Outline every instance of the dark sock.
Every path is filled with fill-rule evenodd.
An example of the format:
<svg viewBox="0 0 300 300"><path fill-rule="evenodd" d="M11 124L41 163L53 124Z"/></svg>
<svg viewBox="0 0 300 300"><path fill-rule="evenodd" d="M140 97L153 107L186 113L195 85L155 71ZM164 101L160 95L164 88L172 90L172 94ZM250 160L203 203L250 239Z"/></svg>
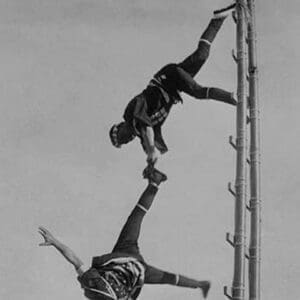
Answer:
<svg viewBox="0 0 300 300"><path fill-rule="evenodd" d="M202 286L200 281L196 280L180 275L177 276L179 276L177 280L178 280L177 286L182 287L197 288L201 288L201 286Z"/></svg>
<svg viewBox="0 0 300 300"><path fill-rule="evenodd" d="M200 38L208 41L211 43L212 43L221 27L225 19L221 18L219 19L211 19L210 23L209 24L204 32Z"/></svg>
<svg viewBox="0 0 300 300"><path fill-rule="evenodd" d="M209 90L207 92L207 98L212 99L230 104L235 105L236 105L236 102L234 98L233 100L233 94L229 92L222 89L216 88L212 87L214 88L209 88Z"/></svg>

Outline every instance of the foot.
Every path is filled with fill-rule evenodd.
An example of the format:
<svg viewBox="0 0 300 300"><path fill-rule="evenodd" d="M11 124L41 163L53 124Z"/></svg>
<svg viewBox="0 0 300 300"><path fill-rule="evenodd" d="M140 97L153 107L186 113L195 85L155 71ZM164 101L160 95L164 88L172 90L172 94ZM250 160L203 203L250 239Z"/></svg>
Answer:
<svg viewBox="0 0 300 300"><path fill-rule="evenodd" d="M228 103L232 105L237 106L237 95L234 91L232 94L231 92L231 99Z"/></svg>
<svg viewBox="0 0 300 300"><path fill-rule="evenodd" d="M211 285L210 281L204 281L201 283L201 287L200 287L202 291L203 297L206 298L207 298L208 293L211 286Z"/></svg>
<svg viewBox="0 0 300 300"><path fill-rule="evenodd" d="M149 183L153 183L158 186L161 183L167 180L167 176L165 174L158 170L153 167L154 166L149 165L144 169L143 174L143 178L144 178L149 180Z"/></svg>
<svg viewBox="0 0 300 300"><path fill-rule="evenodd" d="M235 10L236 4L235 2L230 5L224 8L220 9L214 11L213 14L215 19L224 18L225 18Z"/></svg>

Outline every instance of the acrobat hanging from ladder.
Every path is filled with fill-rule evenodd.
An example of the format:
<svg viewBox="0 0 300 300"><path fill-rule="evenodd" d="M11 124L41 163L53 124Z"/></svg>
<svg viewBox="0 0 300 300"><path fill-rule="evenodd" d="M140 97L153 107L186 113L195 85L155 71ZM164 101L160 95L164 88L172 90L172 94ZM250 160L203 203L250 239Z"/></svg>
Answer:
<svg viewBox="0 0 300 300"><path fill-rule="evenodd" d="M168 284L182 287L198 289L202 292L203 298L207 297L210 287L210 282L206 280L201 281L164 271L150 265L146 262L140 252L138 243L142 222L156 195L160 184L167 180L166 175L154 168L157 158L157 150L164 153L168 150L161 133L161 129L173 105L183 101L179 92L184 92L198 99L212 99L230 104L237 105L232 93L215 87L204 87L198 84L193 78L199 71L208 58L211 45L228 14L234 9L236 5L232 5L223 9L214 12L214 15L208 26L202 35L196 50L182 62L178 64L170 64L165 66L157 73L143 92L130 101L125 110L123 122L113 126L110 132L110 137L114 146L118 147L133 140L136 136L140 138L142 146L146 153L149 166L144 170L143 175L148 181L148 185L129 216L111 253L98 256L93 258L91 267L86 267L73 251L58 240L44 227L39 227L39 232L45 240L40 246L53 246L74 266L78 274L78 279L86 297L90 299L105 300L136 300L144 284Z"/></svg>
<svg viewBox="0 0 300 300"><path fill-rule="evenodd" d="M118 148L138 137L147 156L147 160L148 164L153 166L157 161L158 157L158 151L162 154L169 151L162 134L162 127L168 116L173 105L184 101L179 93L183 92L197 99L211 99L233 105L236 105L236 101L232 93L216 87L205 87L198 84L194 79L195 75L197 74L209 57L210 48L225 19L235 8L235 3L225 8L214 11L213 17L201 37L197 48L193 53L178 64L172 63L165 66L156 73L144 91L132 99L128 104L123 115L124 121L118 124L113 125L109 133L112 144Z"/></svg>

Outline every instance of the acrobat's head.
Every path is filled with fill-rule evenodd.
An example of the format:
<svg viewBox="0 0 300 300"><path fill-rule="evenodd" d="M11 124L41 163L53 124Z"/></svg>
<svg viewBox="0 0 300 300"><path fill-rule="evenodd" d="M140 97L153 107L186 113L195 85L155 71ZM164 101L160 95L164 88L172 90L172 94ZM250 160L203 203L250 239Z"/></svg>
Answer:
<svg viewBox="0 0 300 300"><path fill-rule="evenodd" d="M84 293L85 297L91 300L114 300L116 299L116 295L109 283L103 278L95 268L91 268L78 278L84 291Z"/></svg>
<svg viewBox="0 0 300 300"><path fill-rule="evenodd" d="M115 147L119 148L122 146L120 145L126 144L133 140L135 138L136 134L135 134L134 130L130 124L126 122L121 122L121 123L113 125L110 130L109 135L112 143Z"/></svg>
<svg viewBox="0 0 300 300"><path fill-rule="evenodd" d="M85 288L84 293L85 297L91 300L115 300L116 298L112 296L104 294L100 291L99 292L87 290Z"/></svg>

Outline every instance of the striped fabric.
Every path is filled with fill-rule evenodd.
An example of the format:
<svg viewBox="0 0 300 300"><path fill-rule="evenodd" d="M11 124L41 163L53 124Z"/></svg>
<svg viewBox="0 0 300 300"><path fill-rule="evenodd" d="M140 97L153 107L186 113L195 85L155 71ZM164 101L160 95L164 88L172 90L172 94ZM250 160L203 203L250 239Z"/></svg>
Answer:
<svg viewBox="0 0 300 300"><path fill-rule="evenodd" d="M107 280L117 296L117 299L130 300L132 295L135 293L136 289L142 286L144 282L145 270L145 266L136 259L132 257L122 257L120 258L115 258L110 260L103 265L103 268L105 271L103 275L106 280Z"/></svg>
<svg viewBox="0 0 300 300"><path fill-rule="evenodd" d="M203 42L209 45L210 47L211 43L212 42L207 41L209 40L203 39L201 38L199 42Z"/></svg>
<svg viewBox="0 0 300 300"><path fill-rule="evenodd" d="M166 109L167 108L163 107L149 118L151 118L151 121L153 125L154 126L160 123L163 123L167 117L169 113Z"/></svg>
<svg viewBox="0 0 300 300"><path fill-rule="evenodd" d="M135 205L143 211L147 213L148 212L146 208L143 206L139 204Z"/></svg>

